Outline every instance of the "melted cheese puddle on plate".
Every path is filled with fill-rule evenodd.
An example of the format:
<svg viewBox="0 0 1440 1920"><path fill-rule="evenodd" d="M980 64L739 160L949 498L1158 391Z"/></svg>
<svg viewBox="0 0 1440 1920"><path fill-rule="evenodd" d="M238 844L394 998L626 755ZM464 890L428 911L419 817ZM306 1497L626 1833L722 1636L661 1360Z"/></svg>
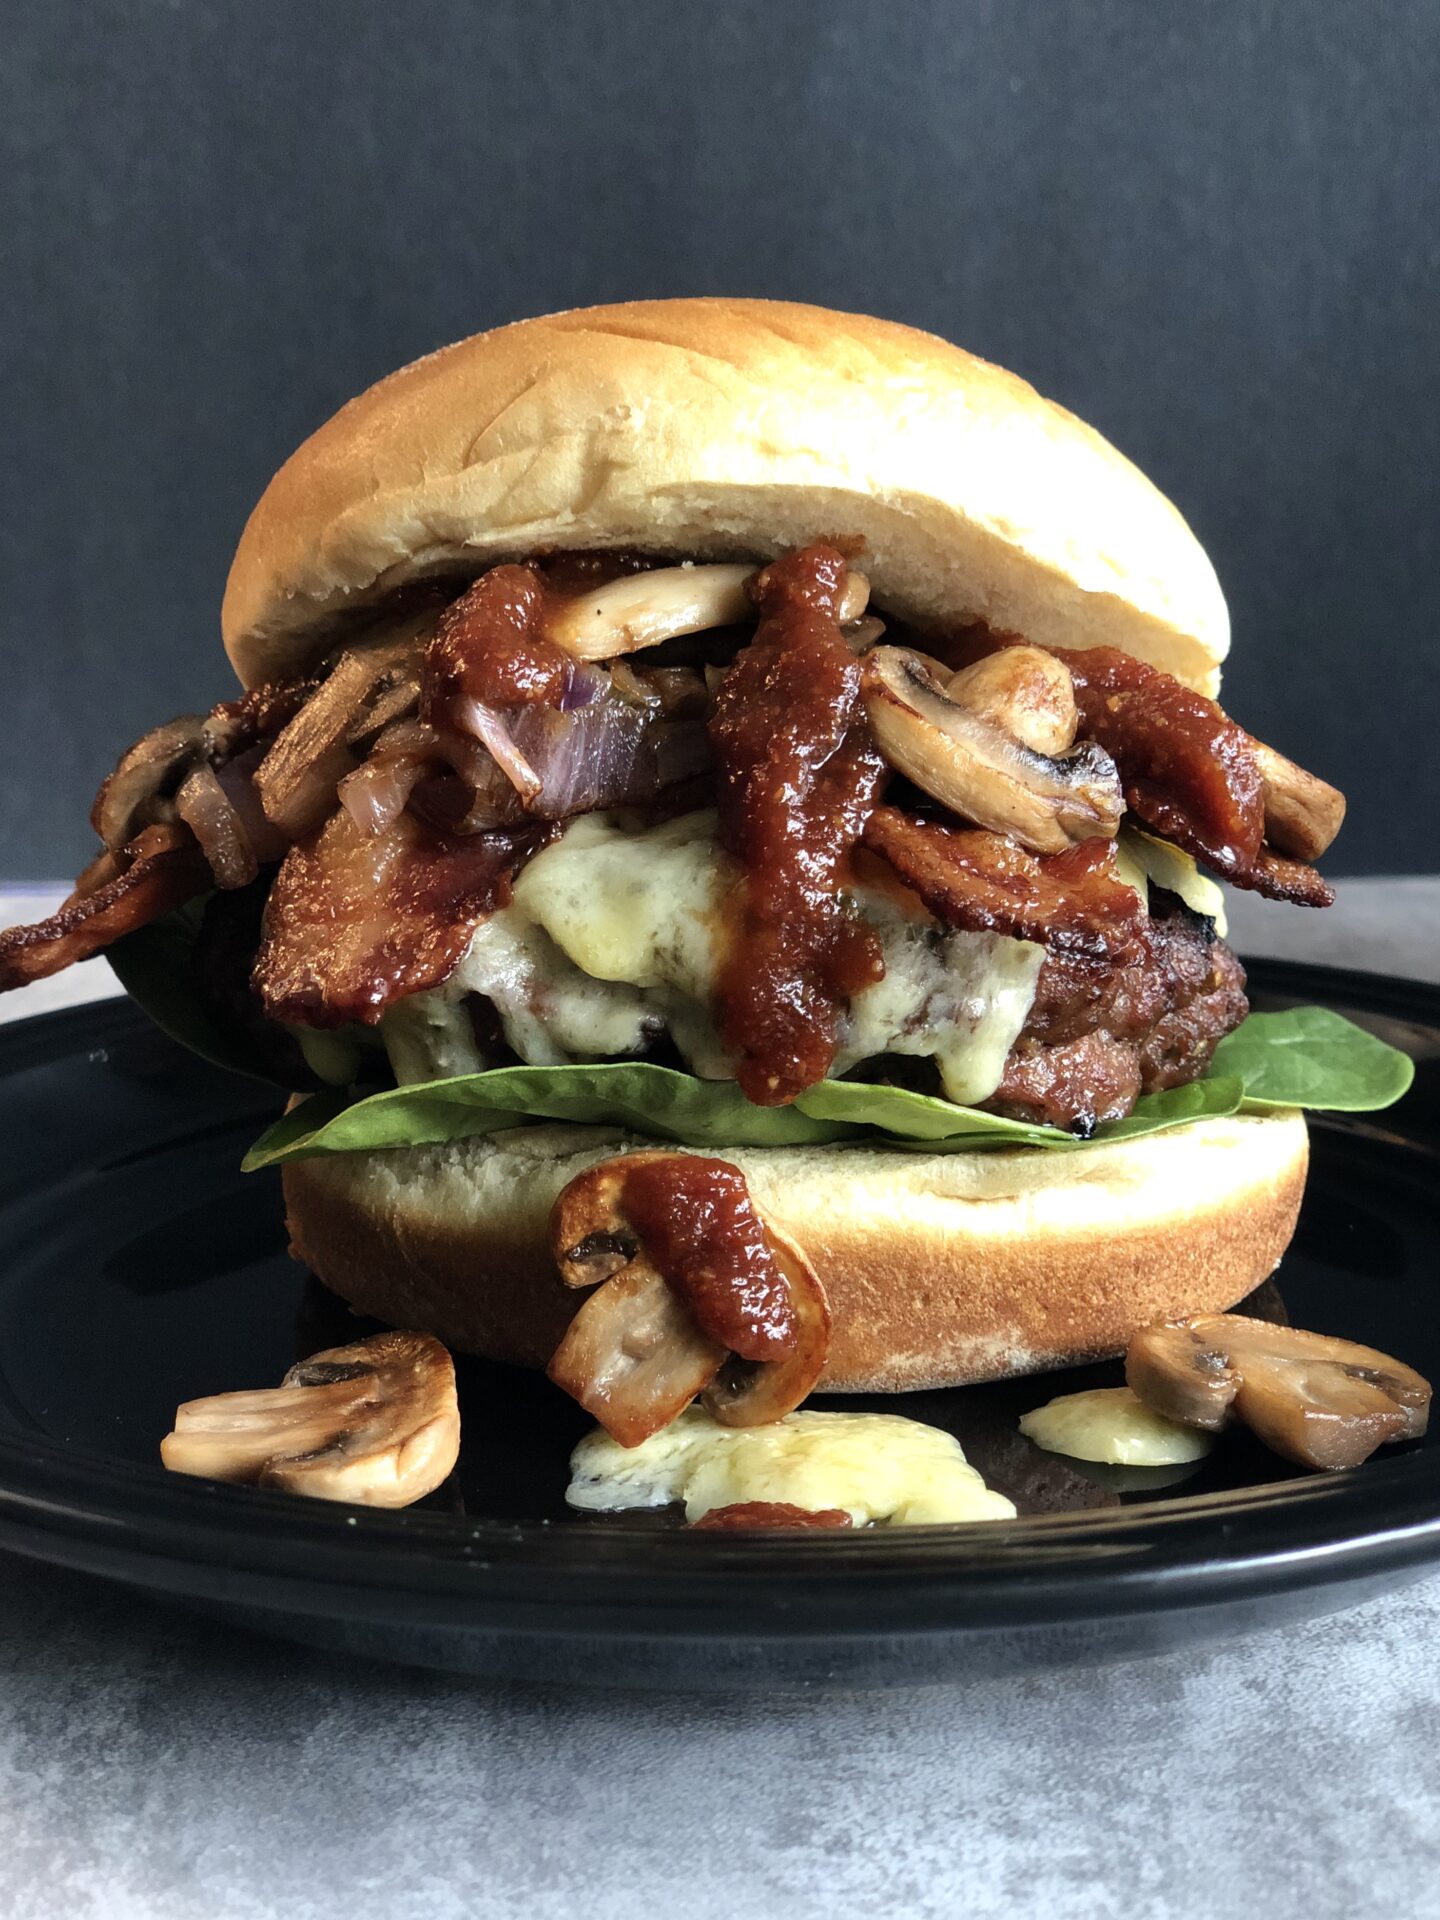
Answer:
<svg viewBox="0 0 1440 1920"><path fill-rule="evenodd" d="M1144 1467L1184 1464L1204 1458L1214 1443L1213 1434L1180 1425L1149 1409L1128 1386L1079 1392L1056 1398L1020 1418L1020 1432L1044 1450L1089 1462Z"/></svg>
<svg viewBox="0 0 1440 1920"><path fill-rule="evenodd" d="M958 1523L1016 1517L1011 1500L987 1488L952 1435L902 1416L800 1411L767 1426L731 1429L694 1405L637 1447L625 1449L599 1428L580 1441L572 1454L567 1503L590 1512L656 1508L683 1501L690 1524L717 1508L751 1502L785 1503L812 1510L845 1509L857 1526L872 1523L891 1526Z"/></svg>

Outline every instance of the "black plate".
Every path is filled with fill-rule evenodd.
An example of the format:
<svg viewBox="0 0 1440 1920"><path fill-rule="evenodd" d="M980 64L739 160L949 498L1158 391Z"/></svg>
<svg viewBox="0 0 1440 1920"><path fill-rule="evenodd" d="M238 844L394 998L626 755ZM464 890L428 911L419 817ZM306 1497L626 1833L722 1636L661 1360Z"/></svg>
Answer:
<svg viewBox="0 0 1440 1920"><path fill-rule="evenodd" d="M615 1684L876 1683L950 1677L1045 1661L1115 1657L1340 1606L1416 1575L1440 1555L1440 1444L1420 1443L1333 1477L1298 1476L1239 1436L1184 1481L1080 1467L1040 1453L1017 1435L1015 1417L1059 1391L1120 1378L1114 1366L877 1404L951 1428L988 1479L1018 1500L1020 1521L963 1528L757 1537L690 1533L662 1517L582 1518L565 1512L566 1458L585 1418L540 1378L474 1362L461 1364L464 1453L455 1479L423 1507L392 1515L171 1477L156 1465L156 1447L181 1399L276 1380L294 1359L364 1328L285 1255L277 1176L240 1177L239 1154L274 1110L269 1089L217 1073L178 1049L121 1002L0 1028L0 1245L0 1545L151 1588L163 1595L314 1642L467 1671ZM1417 1056L1416 1090L1391 1114L1313 1125L1314 1166L1295 1247L1256 1309L1391 1350L1434 1378L1440 1373L1434 1203L1440 1124L1440 989L1263 961L1250 970L1257 1005L1321 1002L1351 1014Z"/></svg>

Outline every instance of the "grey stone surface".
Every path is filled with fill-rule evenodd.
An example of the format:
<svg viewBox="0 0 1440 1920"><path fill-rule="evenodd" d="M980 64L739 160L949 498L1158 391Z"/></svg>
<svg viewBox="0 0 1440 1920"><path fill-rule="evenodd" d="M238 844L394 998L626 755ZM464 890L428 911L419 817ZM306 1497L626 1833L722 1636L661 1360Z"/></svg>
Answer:
<svg viewBox="0 0 1440 1920"><path fill-rule="evenodd" d="M322 1655L191 1617L80 1576L0 1556L0 1915L6 1920L491 1920L613 1920L721 1906L747 1917L916 1916L1315 1920L1372 1913L1440 1917L1440 1578L1326 1620L1125 1666L887 1694L774 1697L583 1695L473 1683ZM1310 957L1436 975L1440 881L1347 883L1336 913L1304 918Z"/></svg>

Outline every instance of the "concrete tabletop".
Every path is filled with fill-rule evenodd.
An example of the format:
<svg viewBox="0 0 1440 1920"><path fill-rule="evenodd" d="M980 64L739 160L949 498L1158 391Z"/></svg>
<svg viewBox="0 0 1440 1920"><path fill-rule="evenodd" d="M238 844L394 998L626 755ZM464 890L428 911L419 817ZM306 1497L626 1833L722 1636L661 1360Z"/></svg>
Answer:
<svg viewBox="0 0 1440 1920"><path fill-rule="evenodd" d="M895 1693L778 1697L594 1695L466 1682L307 1651L183 1614L89 1579L0 1555L0 1914L7 1920L461 1920L633 1920L721 1903L746 1919L924 1915L1302 1919L1371 1913L1440 1917L1440 1578L1317 1622L1135 1664ZM1231 933L1238 947L1440 978L1440 880L1351 881L1328 916L1238 902ZM32 988L0 1009L11 1018L56 1001ZM0 920L30 911L11 894Z"/></svg>

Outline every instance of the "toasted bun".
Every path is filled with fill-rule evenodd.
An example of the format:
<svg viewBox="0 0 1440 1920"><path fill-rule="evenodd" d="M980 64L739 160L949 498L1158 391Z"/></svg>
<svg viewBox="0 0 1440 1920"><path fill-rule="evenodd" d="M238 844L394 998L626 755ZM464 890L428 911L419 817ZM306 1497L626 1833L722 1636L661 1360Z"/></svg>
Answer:
<svg viewBox="0 0 1440 1920"><path fill-rule="evenodd" d="M827 1289L835 1327L822 1389L890 1392L965 1384L1118 1354L1135 1328L1156 1318L1229 1308L1274 1271L1294 1231L1309 1156L1304 1118L1285 1112L1216 1119L1067 1156L1018 1151L934 1155L856 1146L734 1150L756 1200L806 1251ZM453 1348L538 1367L547 1363L581 1297L560 1284L548 1246L548 1212L566 1182L597 1160L646 1143L595 1128L543 1125L438 1146L298 1161L283 1171L293 1251L354 1308L393 1325L431 1332Z"/></svg>
<svg viewBox="0 0 1440 1920"><path fill-rule="evenodd" d="M246 684L297 671L333 634L338 621L406 580L550 549L631 547L684 558L763 558L826 533L862 535L876 603L918 623L978 620L1044 645L1116 645L1210 692L1229 643L1226 606L1209 560L1176 509L1102 437L1014 376L932 336L872 318L761 300L682 299L580 310L483 333L412 364L350 402L291 457L259 501L236 553L222 611L226 649Z"/></svg>

